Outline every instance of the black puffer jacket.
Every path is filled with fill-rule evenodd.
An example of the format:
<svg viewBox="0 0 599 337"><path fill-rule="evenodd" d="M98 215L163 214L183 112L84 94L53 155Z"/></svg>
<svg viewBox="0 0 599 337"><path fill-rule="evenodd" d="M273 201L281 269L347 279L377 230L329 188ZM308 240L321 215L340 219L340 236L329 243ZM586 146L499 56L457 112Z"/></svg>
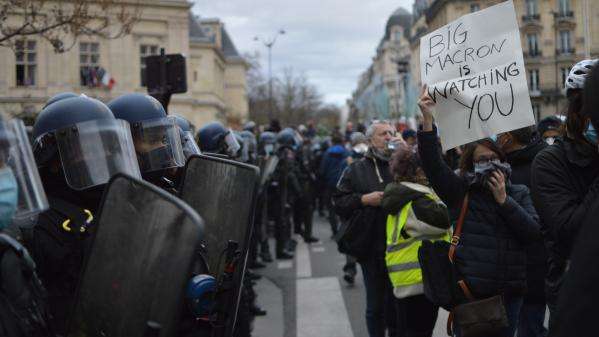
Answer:
<svg viewBox="0 0 599 337"><path fill-rule="evenodd" d="M549 304L555 304L572 248L584 217L588 213L591 203L599 197L599 156L596 149L587 144L576 143L569 138L564 137L537 155L532 167L532 193L534 202L541 219L542 230L549 256L549 262L547 278L547 300Z"/></svg>
<svg viewBox="0 0 599 337"><path fill-rule="evenodd" d="M353 215L355 211L364 207L361 202L362 195L377 191L384 191L387 184L393 181L389 168L389 163L376 158L369 152L362 159L355 161L345 169L337 185L337 189L333 196L333 200L337 214L343 219L349 219ZM372 220L374 225L371 227L375 229L372 257L380 258L384 258L386 243L386 222L387 214L382 208L378 207Z"/></svg>
<svg viewBox="0 0 599 337"><path fill-rule="evenodd" d="M476 297L483 298L499 294L522 295L526 289L526 258L525 247L529 242L540 239L540 234L537 216L531 201L528 188L522 185L508 185L507 191L508 197L505 203L500 206L494 199L490 191L470 186L466 179L456 175L443 161L435 132L422 132L418 133L419 143L419 151L423 168L432 186L441 199L447 204L453 219L457 218L465 195L468 191L470 199L466 217L463 225L461 239L456 251L456 267Z"/></svg>
<svg viewBox="0 0 599 337"><path fill-rule="evenodd" d="M545 293L544 289L547 270L547 254L543 240L540 239L530 244L526 249L527 257L527 276L528 292L524 300L529 303L545 303ZM506 153L507 161L512 167L511 183L516 184L524 185L531 189L531 171L532 163L537 154L543 150L547 145L544 141L540 140L521 149Z"/></svg>

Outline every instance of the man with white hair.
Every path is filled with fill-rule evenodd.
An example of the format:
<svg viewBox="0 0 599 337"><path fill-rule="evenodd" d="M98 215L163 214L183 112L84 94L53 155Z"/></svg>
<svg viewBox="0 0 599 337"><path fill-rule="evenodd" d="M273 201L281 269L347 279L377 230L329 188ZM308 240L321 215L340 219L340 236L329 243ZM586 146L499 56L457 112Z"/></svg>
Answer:
<svg viewBox="0 0 599 337"><path fill-rule="evenodd" d="M337 185L337 190L334 196L335 209L344 221L358 221L357 228L364 228L364 238L368 237L370 243L366 249L355 254L362 268L367 299L366 318L367 326L370 337L384 337L386 329L389 336L398 336L400 332L392 289L385 263L386 235L386 214L380 205L384 190L387 184L393 181L389 168L389 161L396 145L403 141L390 122L382 121L374 121L368 128L366 132L369 148L363 159L355 161L345 169Z"/></svg>

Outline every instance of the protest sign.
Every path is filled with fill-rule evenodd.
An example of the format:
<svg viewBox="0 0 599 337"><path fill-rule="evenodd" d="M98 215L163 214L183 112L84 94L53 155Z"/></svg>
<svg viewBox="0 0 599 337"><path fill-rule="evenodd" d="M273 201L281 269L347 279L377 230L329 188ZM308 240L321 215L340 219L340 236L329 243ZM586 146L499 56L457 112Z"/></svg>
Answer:
<svg viewBox="0 0 599 337"><path fill-rule="evenodd" d="M530 101L522 52L519 29L512 0L466 15L448 24L421 38L420 46L421 74L422 82L428 85L428 93L436 103L435 119L439 128L443 149L448 149L496 134L513 130L534 124L535 120Z"/></svg>

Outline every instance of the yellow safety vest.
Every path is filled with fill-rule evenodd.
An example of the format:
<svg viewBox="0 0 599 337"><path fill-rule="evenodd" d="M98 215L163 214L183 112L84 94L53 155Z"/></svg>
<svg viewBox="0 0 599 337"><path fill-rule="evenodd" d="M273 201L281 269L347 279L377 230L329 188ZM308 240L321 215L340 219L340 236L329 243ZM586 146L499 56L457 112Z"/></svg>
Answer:
<svg viewBox="0 0 599 337"><path fill-rule="evenodd" d="M389 276L394 288L395 297L402 297L399 293L410 295L422 294L422 273L418 259L418 252L423 240L430 240L434 241L441 240L450 241L449 229L446 233L438 235L426 235L413 238L404 238L401 234L402 230L410 219L417 219L412 209L412 202L408 202L402 209L398 215L388 215L386 227L387 236L386 264ZM437 200L436 196L427 194L427 197Z"/></svg>

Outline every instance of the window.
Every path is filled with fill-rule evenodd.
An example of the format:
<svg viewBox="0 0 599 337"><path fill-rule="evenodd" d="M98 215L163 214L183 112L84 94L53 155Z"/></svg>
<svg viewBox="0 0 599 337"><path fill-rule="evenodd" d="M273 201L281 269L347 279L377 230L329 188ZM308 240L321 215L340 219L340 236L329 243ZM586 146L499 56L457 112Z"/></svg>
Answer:
<svg viewBox="0 0 599 337"><path fill-rule="evenodd" d="M538 43L538 39L537 34L527 34L528 50L530 56L536 56L539 54Z"/></svg>
<svg viewBox="0 0 599 337"><path fill-rule="evenodd" d="M561 81L562 85L565 85L565 83L570 71L570 68L568 67L563 67L560 69L561 75Z"/></svg>
<svg viewBox="0 0 599 337"><path fill-rule="evenodd" d="M146 66L145 57L158 54L158 46L154 45L140 45L140 82L142 87L146 87Z"/></svg>
<svg viewBox="0 0 599 337"><path fill-rule="evenodd" d="M477 3L471 3L470 6L470 13L475 12L480 10L480 5Z"/></svg>
<svg viewBox="0 0 599 337"><path fill-rule="evenodd" d="M528 16L532 16L537 14L537 0L526 0L526 12Z"/></svg>
<svg viewBox="0 0 599 337"><path fill-rule="evenodd" d="M397 29L394 33L394 41L399 42L401 40L402 32L400 29Z"/></svg>
<svg viewBox="0 0 599 337"><path fill-rule="evenodd" d="M563 15L568 14L570 11L570 0L559 0L559 13Z"/></svg>
<svg viewBox="0 0 599 337"><path fill-rule="evenodd" d="M530 90L533 91L539 91L539 70L537 69L533 69L529 71L529 80Z"/></svg>
<svg viewBox="0 0 599 337"><path fill-rule="evenodd" d="M571 52L570 31L568 30L562 30L559 32L560 40L560 46L559 51L562 53L567 53Z"/></svg>
<svg viewBox="0 0 599 337"><path fill-rule="evenodd" d="M36 41L30 40L21 40L15 42L16 70L16 86L31 86L35 85L36 65Z"/></svg>
<svg viewBox="0 0 599 337"><path fill-rule="evenodd" d="M100 57L99 48L99 43L80 42L80 48L79 52L80 58L80 84L83 86L95 86L99 85L98 80L99 61Z"/></svg>

